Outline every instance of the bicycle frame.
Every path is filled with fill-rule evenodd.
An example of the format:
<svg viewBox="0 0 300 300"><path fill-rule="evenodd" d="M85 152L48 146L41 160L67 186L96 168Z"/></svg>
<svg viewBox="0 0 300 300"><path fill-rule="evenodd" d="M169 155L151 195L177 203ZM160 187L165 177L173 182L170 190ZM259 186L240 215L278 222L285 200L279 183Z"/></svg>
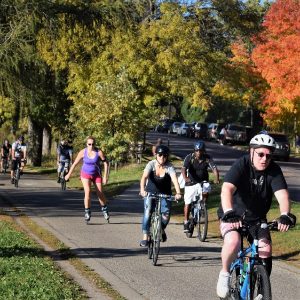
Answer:
<svg viewBox="0 0 300 300"><path fill-rule="evenodd" d="M150 231L148 247L148 257L153 260L153 265L156 265L160 248L160 242L162 238L162 221L161 202L164 198L167 201L172 201L175 199L173 196L161 194L148 194L148 197L152 198L152 201L155 201L153 210L152 211L151 216Z"/></svg>
<svg viewBox="0 0 300 300"><path fill-rule="evenodd" d="M257 236L255 236L252 243L246 248L244 248L244 238L247 237L248 229L247 225L243 224L243 226L241 229L241 249L238 253L238 256L235 261L231 264L230 269L230 274L233 274L239 270L238 282L235 282L235 287L233 292L231 289L231 295L238 296L237 300L249 300L253 298L254 286L252 286L252 278L255 266L265 266L259 258L258 247L258 240ZM267 277L263 277L263 284L266 289L264 290L271 295L271 287L268 274ZM261 226L267 225L270 229L274 227L275 222L271 222L267 224L262 223ZM252 300L257 300L264 299L262 294L257 296ZM261 275L262 273L267 274L265 267L263 270L261 268L259 272L255 271ZM264 282L265 279L268 282Z"/></svg>

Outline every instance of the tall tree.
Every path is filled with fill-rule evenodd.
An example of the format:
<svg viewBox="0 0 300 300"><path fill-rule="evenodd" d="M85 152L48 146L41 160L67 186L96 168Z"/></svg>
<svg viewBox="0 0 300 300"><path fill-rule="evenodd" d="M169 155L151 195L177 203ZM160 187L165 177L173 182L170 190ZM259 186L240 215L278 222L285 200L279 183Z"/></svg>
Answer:
<svg viewBox="0 0 300 300"><path fill-rule="evenodd" d="M300 50L300 1L296 0L279 0L273 3L265 17L263 25L263 32L254 38L255 46L253 51L252 58L255 63L268 83L270 87L265 96L264 104L266 107L265 119L270 127L276 129L287 129L291 130L293 128L299 131L300 106Z"/></svg>

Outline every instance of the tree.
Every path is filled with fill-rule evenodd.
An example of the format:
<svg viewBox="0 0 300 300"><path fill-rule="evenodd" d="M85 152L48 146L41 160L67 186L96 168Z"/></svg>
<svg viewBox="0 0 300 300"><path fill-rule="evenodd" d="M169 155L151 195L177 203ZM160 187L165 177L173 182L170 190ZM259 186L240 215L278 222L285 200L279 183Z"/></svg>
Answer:
<svg viewBox="0 0 300 300"><path fill-rule="evenodd" d="M279 0L273 3L265 17L263 25L263 32L256 36L254 40L255 46L252 54L252 58L258 69L269 84L270 88L266 93L264 101L265 111L265 120L270 127L276 129L294 129L299 131L299 125L297 121L300 116L300 112L299 108L300 104L300 57L299 53L300 43L300 1L294 0Z"/></svg>

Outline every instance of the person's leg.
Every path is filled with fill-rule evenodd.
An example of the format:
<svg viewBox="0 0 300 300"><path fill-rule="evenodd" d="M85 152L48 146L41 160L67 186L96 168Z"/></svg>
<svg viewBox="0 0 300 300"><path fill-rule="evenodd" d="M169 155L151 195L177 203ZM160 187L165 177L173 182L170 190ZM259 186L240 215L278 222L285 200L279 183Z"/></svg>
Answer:
<svg viewBox="0 0 300 300"><path fill-rule="evenodd" d="M81 178L82 184L83 184L84 192L84 205L85 209L90 209L91 205L91 200L90 196L91 192L91 180L86 178Z"/></svg>
<svg viewBox="0 0 300 300"><path fill-rule="evenodd" d="M101 209L103 213L105 219L108 220L109 218L109 214L107 204L107 200L102 190L102 181L100 177L95 179L94 184L96 191L96 193L100 203Z"/></svg>
<svg viewBox="0 0 300 300"><path fill-rule="evenodd" d="M170 214L172 203L171 201L167 201L166 199L162 199L161 205L162 221L162 242L164 242L167 240L167 236L165 232L165 230L169 222L170 218Z"/></svg>
<svg viewBox="0 0 300 300"><path fill-rule="evenodd" d="M258 243L258 248L259 256L262 260L265 265L267 271L270 277L272 269L272 245L271 236L270 232L268 228L259 228L258 233L259 242Z"/></svg>
<svg viewBox="0 0 300 300"><path fill-rule="evenodd" d="M220 270L217 286L217 295L221 298L225 298L228 296L229 292L230 273L229 272L231 264L237 256L240 246L241 238L239 233L231 228L231 224L222 222L221 221L220 228L223 238L223 245L221 253L222 267L221 272Z"/></svg>
<svg viewBox="0 0 300 300"><path fill-rule="evenodd" d="M194 186L187 186L185 187L184 198L185 205L184 206L184 232L188 232L189 230L189 217L190 213L191 203L194 198L196 194L196 189L197 191L196 185L192 185Z"/></svg>
<svg viewBox="0 0 300 300"><path fill-rule="evenodd" d="M143 236L142 240L148 240L148 237L150 229L150 221L152 209L152 202L153 202L151 197L144 197L144 212L142 220L142 230Z"/></svg>

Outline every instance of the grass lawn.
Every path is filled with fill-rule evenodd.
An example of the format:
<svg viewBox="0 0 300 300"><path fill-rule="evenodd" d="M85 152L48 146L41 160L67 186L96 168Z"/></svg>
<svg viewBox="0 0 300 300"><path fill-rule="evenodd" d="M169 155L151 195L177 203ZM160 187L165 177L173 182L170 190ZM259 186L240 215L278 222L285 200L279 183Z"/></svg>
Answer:
<svg viewBox="0 0 300 300"><path fill-rule="evenodd" d="M59 270L39 245L32 241L14 222L9 216L2 215L0 211L0 274L1 278L0 285L0 291L1 299L13 300L18 299L34 299L38 300L45 299L87 299L85 292L81 290L80 286L75 283Z"/></svg>

